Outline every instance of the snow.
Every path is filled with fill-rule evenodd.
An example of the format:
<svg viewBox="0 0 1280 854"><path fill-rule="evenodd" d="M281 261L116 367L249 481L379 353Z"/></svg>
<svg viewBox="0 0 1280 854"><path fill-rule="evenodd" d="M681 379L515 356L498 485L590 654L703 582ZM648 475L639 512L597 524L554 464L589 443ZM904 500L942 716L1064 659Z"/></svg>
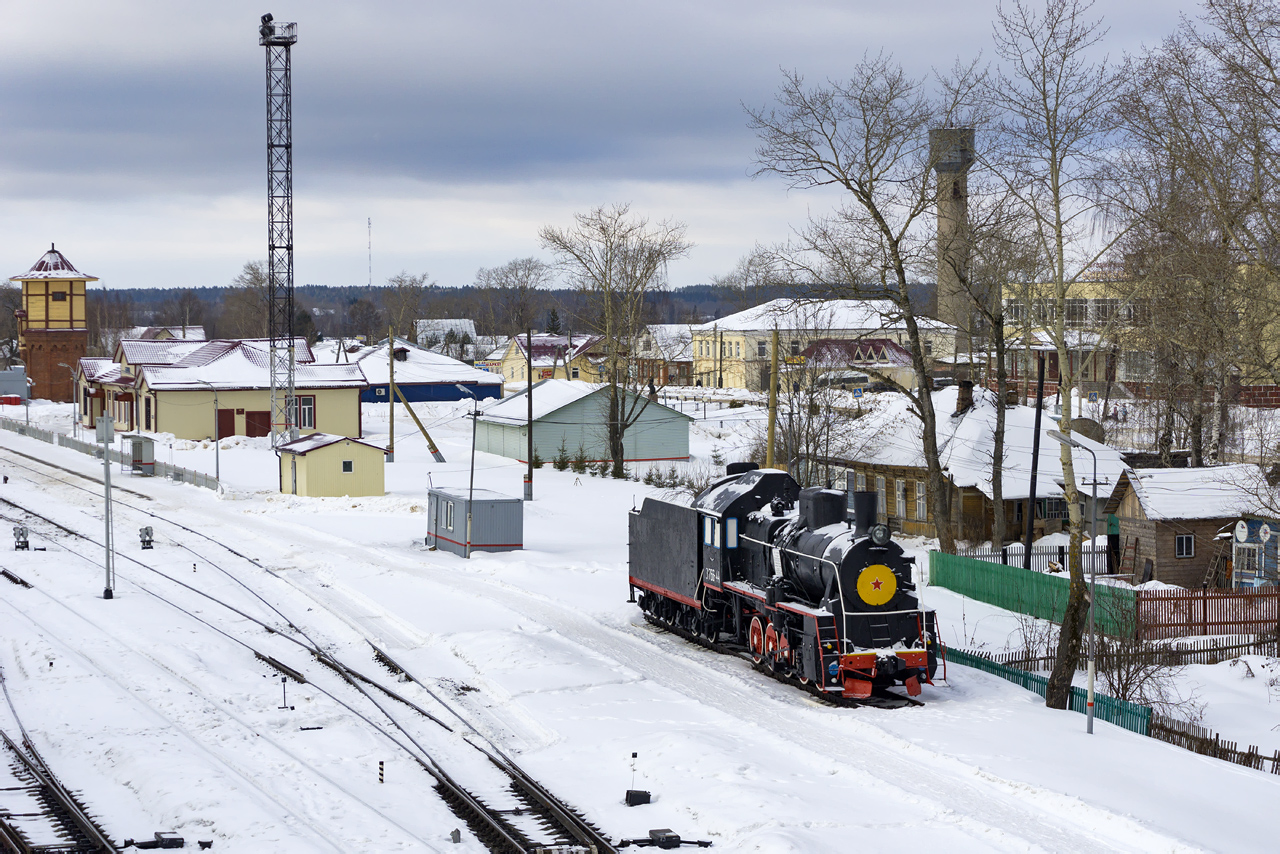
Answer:
<svg viewBox="0 0 1280 854"><path fill-rule="evenodd" d="M280 450L302 455L338 442L352 441L382 450L382 448L360 440L350 439L344 436L316 432L282 444Z"/></svg>
<svg viewBox="0 0 1280 854"><path fill-rule="evenodd" d="M489 372L474 368L460 361L420 347L402 339L397 339L397 347L404 350L405 360L395 362L395 377L397 385L420 383L471 383L489 385L501 385L503 381L501 377ZM385 385L389 382L390 368L386 342L343 355L339 355L336 341L318 343L314 350L324 361L339 364L346 362L357 364L370 384Z"/></svg>
<svg viewBox="0 0 1280 854"><path fill-rule="evenodd" d="M692 328L696 332L723 331L767 331L775 328L817 330L821 333L906 330L900 311L890 300L828 300L816 301L778 298L754 307ZM944 323L923 317L917 319L918 328L928 331L945 331L953 328Z"/></svg>
<svg viewBox="0 0 1280 854"><path fill-rule="evenodd" d="M1170 468L1127 470L1127 479L1137 495L1148 519L1155 520L1223 518L1260 510L1259 469L1253 463L1205 468Z"/></svg>
<svg viewBox="0 0 1280 854"><path fill-rule="evenodd" d="M924 687L924 707L892 711L832 708L757 673L739 658L715 654L653 629L626 600L627 511L658 489L544 468L534 473L534 501L525 505L525 550L462 558L424 548L426 486L466 489L470 465L468 402L414 405L449 462L434 463L420 434L400 431L384 497L311 499L274 493L275 459L265 440L225 440L220 451L225 494L122 473L115 483L141 495L120 494L116 510L118 597L102 601L101 555L32 520L32 552L8 552L3 564L36 586L27 591L0 580L0 663L17 707L50 765L119 839L169 829L231 851L482 851L481 847L431 791L431 781L403 755L314 685L288 685L290 709L281 709L280 679L237 644L142 591L150 588L286 662L304 663L299 649L142 570L131 559L143 560L272 623L281 621L209 562L217 562L342 658L376 676L364 639L380 644L415 676L458 703L473 725L613 837L637 837L662 826L726 852L838 852L903 846L942 851L1269 851L1274 847L1274 810L1280 777L1201 757L1101 722L1086 736L1083 715L1047 710L1038 696L988 674L951 665L945 684ZM102 532L99 487L65 471L45 469L9 449L97 478L101 461L0 430L3 496L95 537ZM1229 664L1188 669L1208 703L1205 723L1244 744L1274 745L1273 663L1252 657L1253 678ZM924 605L938 610L944 640L968 648L1004 649L1019 642L1019 618L938 588L923 587ZM758 410L711 410L693 429L694 470L717 448L732 460L743 422ZM475 455L476 487L520 495L525 466L480 452ZM489 773L458 740L422 728L421 735L468 783ZM175 442L156 450L189 467L213 470L213 443ZM262 571L150 514L172 517L263 562ZM35 404L32 423L68 430L72 407ZM385 441L388 406L365 405L366 442ZM654 804L628 809L621 801L628 787L653 791ZM132 531L144 524L156 528L156 550L142 553ZM324 686L354 706L360 698L335 679ZM427 707L434 702L411 682L394 686ZM909 539L909 550L923 557L930 543ZM377 783L378 761L386 761L387 784ZM462 845L447 842L453 828L462 827Z"/></svg>

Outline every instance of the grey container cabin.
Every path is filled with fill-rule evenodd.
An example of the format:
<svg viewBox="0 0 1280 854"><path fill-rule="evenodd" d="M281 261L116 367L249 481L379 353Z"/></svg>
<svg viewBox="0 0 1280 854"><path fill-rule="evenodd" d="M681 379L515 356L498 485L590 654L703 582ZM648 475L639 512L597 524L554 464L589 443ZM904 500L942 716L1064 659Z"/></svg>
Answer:
<svg viewBox="0 0 1280 854"><path fill-rule="evenodd" d="M485 489L475 489L470 504L472 511L471 551L495 552L519 550L523 548L523 503L521 499ZM467 539L468 489L464 488L431 488L428 494L428 522L426 542L428 546L465 556Z"/></svg>

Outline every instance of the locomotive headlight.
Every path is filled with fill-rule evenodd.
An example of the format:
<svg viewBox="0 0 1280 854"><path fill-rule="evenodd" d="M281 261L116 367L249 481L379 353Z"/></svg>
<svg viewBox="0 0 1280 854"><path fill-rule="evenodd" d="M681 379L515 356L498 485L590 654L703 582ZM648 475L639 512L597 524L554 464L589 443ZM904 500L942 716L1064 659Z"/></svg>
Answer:
<svg viewBox="0 0 1280 854"><path fill-rule="evenodd" d="M881 524L877 524L872 527L869 532L870 538L875 545L880 546L885 546L891 541L891 532L888 526Z"/></svg>

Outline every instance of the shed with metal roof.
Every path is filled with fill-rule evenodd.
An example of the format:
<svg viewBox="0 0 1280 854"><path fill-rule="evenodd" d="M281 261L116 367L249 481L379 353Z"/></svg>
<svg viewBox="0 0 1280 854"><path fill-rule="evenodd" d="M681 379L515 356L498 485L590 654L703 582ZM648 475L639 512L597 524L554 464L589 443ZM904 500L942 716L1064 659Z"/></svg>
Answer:
<svg viewBox="0 0 1280 854"><path fill-rule="evenodd" d="M385 449L360 440L322 433L313 433L278 447L280 487L282 493L313 497L380 496L385 494Z"/></svg>

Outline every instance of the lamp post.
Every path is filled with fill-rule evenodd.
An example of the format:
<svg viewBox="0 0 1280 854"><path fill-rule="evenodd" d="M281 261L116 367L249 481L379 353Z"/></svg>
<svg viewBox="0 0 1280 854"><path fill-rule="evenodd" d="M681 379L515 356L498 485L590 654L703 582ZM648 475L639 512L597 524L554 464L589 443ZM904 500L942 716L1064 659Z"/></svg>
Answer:
<svg viewBox="0 0 1280 854"><path fill-rule="evenodd" d="M473 400L473 409L472 413L473 427L467 511L465 557L469 559L471 555L472 537L472 521L473 507L475 451L478 416L478 398L474 391L461 384L454 385L464 393L470 395Z"/></svg>
<svg viewBox="0 0 1280 854"><path fill-rule="evenodd" d="M78 429L79 414L76 410L79 404L79 392L75 369L70 365L66 363L58 363L58 366L67 368L71 377L71 384L73 391L73 408L72 412L73 438L78 438Z"/></svg>
<svg viewBox="0 0 1280 854"><path fill-rule="evenodd" d="M218 423L218 400L216 388L212 384L205 380L198 380L196 381L208 387L213 394L214 416L214 429L213 433L215 442L215 479L220 482L220 439Z"/></svg>
<svg viewBox="0 0 1280 854"><path fill-rule="evenodd" d="M1050 430L1046 433L1053 439L1066 446L1088 452L1093 459L1093 467L1090 542L1091 571L1090 580L1090 599L1088 613L1088 629L1090 638L1087 683L1087 733L1093 734L1095 665L1097 644L1094 613L1096 598L1096 556L1094 547L1097 524L1097 459L1094 451L1068 436L1056 430Z"/></svg>

